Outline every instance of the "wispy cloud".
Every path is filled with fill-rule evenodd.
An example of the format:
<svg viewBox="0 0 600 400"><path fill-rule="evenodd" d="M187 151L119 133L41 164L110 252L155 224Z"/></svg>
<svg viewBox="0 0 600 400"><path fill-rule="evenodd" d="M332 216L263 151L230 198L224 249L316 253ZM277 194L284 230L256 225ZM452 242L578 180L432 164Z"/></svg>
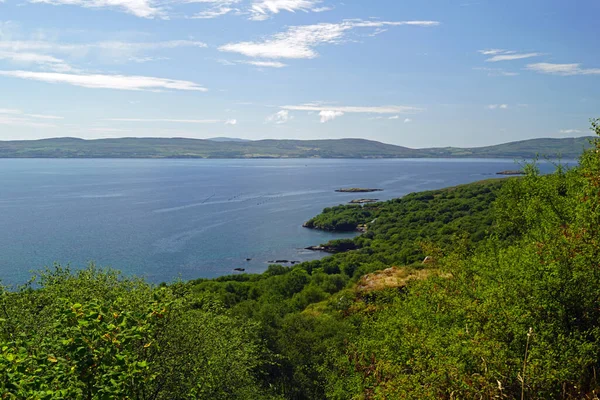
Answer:
<svg viewBox="0 0 600 400"><path fill-rule="evenodd" d="M288 110L282 110L280 111L267 117L265 122L279 124L284 124L288 122L294 117L290 115Z"/></svg>
<svg viewBox="0 0 600 400"><path fill-rule="evenodd" d="M166 18L165 10L160 6L158 1L150 0L30 0L31 3L42 3L54 5L69 5L95 9L102 8L116 9L143 18Z"/></svg>
<svg viewBox="0 0 600 400"><path fill-rule="evenodd" d="M251 6L250 11L251 15L250 19L259 21L268 19L272 15L277 14L282 11L294 12L298 11L309 12L309 11L318 12L326 11L330 9L329 7L317 7L323 2L320 0L255 0Z"/></svg>
<svg viewBox="0 0 600 400"><path fill-rule="evenodd" d="M405 124L410 123L413 121L412 119L408 118L407 117L404 121Z"/></svg>
<svg viewBox="0 0 600 400"><path fill-rule="evenodd" d="M351 31L358 28L379 28L387 26L400 26L404 25L428 27L439 25L438 21L401 21L397 22L350 20L335 24L329 23L291 27L285 32L278 33L262 41L230 43L220 47L219 51L238 53L249 57L273 59L285 58L290 59L310 59L318 57L315 48L321 45L330 44L339 44L343 42L345 36Z"/></svg>
<svg viewBox="0 0 600 400"><path fill-rule="evenodd" d="M507 77L517 76L520 74L516 72L507 71L503 69L499 68L493 68L477 67L472 69L474 69L474 70L487 72L487 75L491 77L500 77L498 76Z"/></svg>
<svg viewBox="0 0 600 400"><path fill-rule="evenodd" d="M12 116L0 115L0 125L4 125L16 127L39 128L55 128L58 127L54 124L43 122L39 122L24 118Z"/></svg>
<svg viewBox="0 0 600 400"><path fill-rule="evenodd" d="M253 0L249 7L242 9L234 7L243 0L29 0L30 3L47 4L55 6L75 6L93 9L108 9L127 13L141 18L152 19L167 19L181 17L181 14L173 11L175 6L187 4L202 4L210 7L187 18L196 19L208 19L215 18L235 12L242 15L250 15L250 19L259 21L268 19L272 16L284 11L293 12L299 11L310 12L324 12L333 8L326 6L320 6L323 0Z"/></svg>
<svg viewBox="0 0 600 400"><path fill-rule="evenodd" d="M41 121L58 120L64 119L63 117L52 115L26 113L20 110L14 109L0 109L0 125L12 126L15 127L38 128L53 128L57 127L54 123L46 122Z"/></svg>
<svg viewBox="0 0 600 400"><path fill-rule="evenodd" d="M397 120L401 117L399 115L395 115L388 118L390 120Z"/></svg>
<svg viewBox="0 0 600 400"><path fill-rule="evenodd" d="M563 129L565 130L560 130L559 133L564 134L574 134L583 133L583 131L576 129Z"/></svg>
<svg viewBox="0 0 600 400"><path fill-rule="evenodd" d="M237 125L238 121L235 119L229 119L225 121L225 125L233 125L231 126Z"/></svg>
<svg viewBox="0 0 600 400"><path fill-rule="evenodd" d="M239 61L240 63L252 65L259 67L272 68L283 68L287 66L288 65L280 62L272 61Z"/></svg>
<svg viewBox="0 0 600 400"><path fill-rule="evenodd" d="M600 75L600 68L582 68L580 63L565 64L543 63L537 63L533 64L528 64L526 68L528 70L540 73L558 75L564 76L585 75Z"/></svg>
<svg viewBox="0 0 600 400"><path fill-rule="evenodd" d="M73 71L73 69L66 61L50 55L27 52L17 52L0 50L0 60L6 60L13 64L29 66L34 65L46 69L63 72Z"/></svg>
<svg viewBox="0 0 600 400"><path fill-rule="evenodd" d="M103 89L131 90L136 91L152 91L171 90L194 91L206 92L207 89L194 82L188 81L142 76L111 75L97 74L72 74L52 72L16 71L0 71L0 76L10 77L52 83L61 83L88 88Z"/></svg>
<svg viewBox="0 0 600 400"><path fill-rule="evenodd" d="M214 8L199 12L190 17L192 19L213 19L230 13L236 11L236 9L228 6L221 6Z"/></svg>
<svg viewBox="0 0 600 400"><path fill-rule="evenodd" d="M233 66L242 64L255 66L261 68L283 68L288 66L288 64L276 61L252 60L235 60L235 61L224 59L218 59L214 60L221 64L225 66Z"/></svg>
<svg viewBox="0 0 600 400"><path fill-rule="evenodd" d="M491 110L502 109L507 109L510 107L506 104L492 104L487 106L487 108Z"/></svg>
<svg viewBox="0 0 600 400"><path fill-rule="evenodd" d="M235 120L230 120L206 119L182 119L160 118L110 118L105 121L122 122L130 122L153 123L170 123L193 124L216 124L220 123L231 124L235 124L238 122Z"/></svg>
<svg viewBox="0 0 600 400"><path fill-rule="evenodd" d="M520 54L517 53L513 54L496 55L484 61L489 62L493 62L508 61L517 60L535 57L538 57L542 55L541 53L524 53Z"/></svg>
<svg viewBox="0 0 600 400"><path fill-rule="evenodd" d="M91 60L95 62L99 61L111 64L118 63L143 63L168 59L163 57L148 56L148 52L185 47L203 48L208 46L203 42L188 40L177 40L153 42L136 42L108 41L78 44L64 43L36 40L3 40L0 36L0 60L5 60L22 68L27 67L35 67L43 71L50 71L64 73L84 73L84 71L71 65L83 61L87 63Z"/></svg>
<svg viewBox="0 0 600 400"><path fill-rule="evenodd" d="M477 51L481 54L486 55L494 55L501 54L507 52L506 50L500 49L489 49L485 50L481 50Z"/></svg>
<svg viewBox="0 0 600 400"><path fill-rule="evenodd" d="M192 40L174 40L168 41L146 42L105 41L89 43L66 43L38 40L3 40L0 36L0 51L11 52L15 54L28 52L47 55L62 55L77 58L89 57L95 54L104 58L121 59L125 60L143 53L151 51L189 47L203 48L207 47L206 43Z"/></svg>
<svg viewBox="0 0 600 400"><path fill-rule="evenodd" d="M493 56L485 60L487 62L493 62L510 61L535 57L541 56L544 54L535 52L523 53L518 53L514 51L510 51L498 49L490 49L486 50L479 50L479 53L488 56Z"/></svg>
<svg viewBox="0 0 600 400"><path fill-rule="evenodd" d="M395 115L388 119L396 119L393 117L400 117L396 114L410 114L423 111L423 109L417 107L392 105L388 106L339 106L320 103L306 103L308 104L296 105L291 105L281 106L280 108L285 111L306 111L310 113L315 112L319 113L321 123L324 123L347 114L353 113L372 114L393 114Z"/></svg>
<svg viewBox="0 0 600 400"><path fill-rule="evenodd" d="M389 105L391 106L343 106L327 105L315 103L306 103L308 104L296 105L288 105L279 107L285 110L296 111L311 111L315 112L326 111L336 111L346 113L386 114L409 114L424 111L422 108L407 106Z"/></svg>

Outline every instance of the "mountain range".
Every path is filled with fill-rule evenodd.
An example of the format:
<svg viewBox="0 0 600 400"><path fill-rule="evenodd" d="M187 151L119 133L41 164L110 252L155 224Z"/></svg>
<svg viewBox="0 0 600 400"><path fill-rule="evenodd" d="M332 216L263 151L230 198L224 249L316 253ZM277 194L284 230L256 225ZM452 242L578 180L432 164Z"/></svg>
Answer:
<svg viewBox="0 0 600 400"><path fill-rule="evenodd" d="M415 149L362 139L312 140L268 140L246 141L225 138L205 139L167 138L124 138L87 140L67 137L36 140L12 141L0 141L0 158L235 158L425 158L508 158L561 157L567 159L577 158L585 148L589 147L591 137L553 139L549 138L533 139L490 146L469 148L449 147Z"/></svg>

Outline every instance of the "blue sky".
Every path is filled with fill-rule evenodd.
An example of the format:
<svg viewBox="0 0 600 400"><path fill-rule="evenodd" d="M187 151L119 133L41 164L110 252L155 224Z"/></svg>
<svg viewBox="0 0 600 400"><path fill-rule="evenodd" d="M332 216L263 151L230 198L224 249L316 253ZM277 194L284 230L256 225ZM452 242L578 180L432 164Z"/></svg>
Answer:
<svg viewBox="0 0 600 400"><path fill-rule="evenodd" d="M538 137L568 137L589 135L588 119L600 115L600 53L598 20L600 1L594 0L109 0L0 0L0 140L71 136L89 138L138 136L206 138L220 136L247 138L309 139L359 137L412 147L449 146L477 146Z"/></svg>

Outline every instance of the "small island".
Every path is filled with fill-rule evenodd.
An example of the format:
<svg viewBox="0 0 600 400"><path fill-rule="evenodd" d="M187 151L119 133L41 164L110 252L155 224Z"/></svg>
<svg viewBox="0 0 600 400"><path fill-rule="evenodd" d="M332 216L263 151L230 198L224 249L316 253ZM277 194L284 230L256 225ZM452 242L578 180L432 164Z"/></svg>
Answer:
<svg viewBox="0 0 600 400"><path fill-rule="evenodd" d="M375 203L379 201L379 199L356 199L349 202L351 204L360 204Z"/></svg>
<svg viewBox="0 0 600 400"><path fill-rule="evenodd" d="M383 189L377 189L359 188L344 188L340 189L337 189L336 192L345 193L361 193L376 192L383 191Z"/></svg>
<svg viewBox="0 0 600 400"><path fill-rule="evenodd" d="M497 172L497 175L524 175L526 174L522 171L518 170L507 170L505 171Z"/></svg>

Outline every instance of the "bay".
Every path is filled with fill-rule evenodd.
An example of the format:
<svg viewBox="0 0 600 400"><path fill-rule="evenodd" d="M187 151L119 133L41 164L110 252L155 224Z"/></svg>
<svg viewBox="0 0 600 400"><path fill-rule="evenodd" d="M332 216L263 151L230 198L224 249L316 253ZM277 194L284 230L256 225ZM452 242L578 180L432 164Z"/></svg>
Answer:
<svg viewBox="0 0 600 400"><path fill-rule="evenodd" d="M321 159L225 160L2 159L0 163L0 279L4 285L23 283L31 276L30 272L57 263L79 269L93 260L97 265L118 269L129 275L141 276L155 283L184 279L209 278L231 274L234 268L243 268L250 273L260 273L268 267L268 262L280 259L303 261L321 258L324 254L303 250L307 246L319 244L335 238L351 237L355 234L335 234L305 229L300 225L326 207L345 203L358 198L376 198L383 200L400 197L411 192L442 188L489 178L499 178L496 172L519 168L513 160L451 159L325 160ZM373 193L336 193L335 189L345 187L379 188L385 191ZM544 173L553 170L552 164L541 163Z"/></svg>

